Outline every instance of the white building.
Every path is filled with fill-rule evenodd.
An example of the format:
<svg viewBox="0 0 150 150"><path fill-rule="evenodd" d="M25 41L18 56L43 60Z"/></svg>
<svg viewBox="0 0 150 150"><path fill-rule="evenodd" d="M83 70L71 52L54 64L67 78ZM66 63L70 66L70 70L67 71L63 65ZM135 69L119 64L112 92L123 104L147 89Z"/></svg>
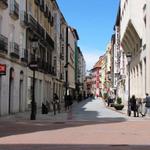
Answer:
<svg viewBox="0 0 150 150"><path fill-rule="evenodd" d="M23 111L26 109L26 101L25 97L27 90L26 86L27 80L26 75L27 77L27 52L25 48L26 35L25 30L26 30L21 24L21 12L25 9L24 2L25 1L13 0L9 0L7 1L0 1L0 64L6 64L6 75L2 76L0 76L0 115L2 115Z"/></svg>
<svg viewBox="0 0 150 150"><path fill-rule="evenodd" d="M50 101L50 105L53 98L53 94L55 91L62 101L64 93L64 64L65 50L64 52L65 44L65 31L67 24L61 12L60 11L56 1L32 0L7 0L5 1L0 1L0 64L6 65L6 75L0 76L0 115L7 115L21 111L24 111L30 109L33 93L33 71L28 67L31 62L35 59L38 65L38 68L35 72L35 100L38 108L41 107L42 102ZM32 41L36 37L38 40L38 47L34 55Z"/></svg>
<svg viewBox="0 0 150 150"><path fill-rule="evenodd" d="M135 0L121 0L121 4L120 25L120 36L121 45L123 49L125 54L131 53L132 57L130 65L130 96L134 94L135 96L140 98L144 98L146 92L150 93L150 71L149 66L150 62L150 48L149 27L149 6L150 2L147 0L143 0L139 1ZM126 75L127 73L125 92L127 98L128 92L129 94L128 87L128 69L126 65ZM127 61L126 64L127 65Z"/></svg>

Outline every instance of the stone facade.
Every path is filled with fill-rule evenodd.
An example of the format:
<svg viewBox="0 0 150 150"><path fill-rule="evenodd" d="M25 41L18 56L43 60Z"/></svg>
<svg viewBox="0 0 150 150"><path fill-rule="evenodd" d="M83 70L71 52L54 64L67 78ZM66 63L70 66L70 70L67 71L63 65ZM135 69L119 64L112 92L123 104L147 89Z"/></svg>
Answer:
<svg viewBox="0 0 150 150"><path fill-rule="evenodd" d="M68 71L69 73L68 79L70 87L75 89L74 59L75 43L78 39L75 32L75 29L68 27L68 25L56 1L54 0L8 0L4 1L0 1L0 64L6 64L6 75L0 76L0 115L9 115L9 114L23 111L30 110L33 93L33 70L29 66L35 61L38 67L35 71L35 99L37 108L40 108L42 103L47 101L51 104L53 100L53 94L57 93L63 108L64 104L65 85L66 79L66 74L64 66L69 63ZM69 52L70 53L66 54L66 48L70 45ZM34 39L38 43L38 47L34 48L35 45ZM66 29L70 28L70 32L67 36ZM69 57L69 61L66 62L67 54ZM66 39L68 35L68 41Z"/></svg>

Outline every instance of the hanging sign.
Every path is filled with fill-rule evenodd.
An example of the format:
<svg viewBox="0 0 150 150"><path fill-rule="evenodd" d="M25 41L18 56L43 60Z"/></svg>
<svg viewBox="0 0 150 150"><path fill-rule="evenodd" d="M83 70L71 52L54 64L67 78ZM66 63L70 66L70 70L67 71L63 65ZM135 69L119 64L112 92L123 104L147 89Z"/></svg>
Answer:
<svg viewBox="0 0 150 150"><path fill-rule="evenodd" d="M0 75L6 75L6 64L0 64Z"/></svg>

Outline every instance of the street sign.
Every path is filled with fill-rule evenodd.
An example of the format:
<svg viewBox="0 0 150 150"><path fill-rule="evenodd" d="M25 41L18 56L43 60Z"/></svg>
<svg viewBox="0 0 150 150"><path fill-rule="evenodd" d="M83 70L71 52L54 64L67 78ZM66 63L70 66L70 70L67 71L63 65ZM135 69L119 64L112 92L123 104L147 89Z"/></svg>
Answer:
<svg viewBox="0 0 150 150"><path fill-rule="evenodd" d="M37 62L32 62L29 64L29 68L33 70L37 69L38 67L38 66Z"/></svg>
<svg viewBox="0 0 150 150"><path fill-rule="evenodd" d="M6 75L6 64L0 64L0 75Z"/></svg>

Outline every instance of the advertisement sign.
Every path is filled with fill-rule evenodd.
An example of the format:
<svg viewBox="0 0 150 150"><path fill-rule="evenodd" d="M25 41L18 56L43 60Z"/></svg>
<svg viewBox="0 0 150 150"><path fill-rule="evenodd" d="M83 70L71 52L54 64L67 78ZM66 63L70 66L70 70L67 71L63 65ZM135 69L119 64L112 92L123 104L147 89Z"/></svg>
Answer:
<svg viewBox="0 0 150 150"><path fill-rule="evenodd" d="M0 64L0 75L6 75L6 64Z"/></svg>

